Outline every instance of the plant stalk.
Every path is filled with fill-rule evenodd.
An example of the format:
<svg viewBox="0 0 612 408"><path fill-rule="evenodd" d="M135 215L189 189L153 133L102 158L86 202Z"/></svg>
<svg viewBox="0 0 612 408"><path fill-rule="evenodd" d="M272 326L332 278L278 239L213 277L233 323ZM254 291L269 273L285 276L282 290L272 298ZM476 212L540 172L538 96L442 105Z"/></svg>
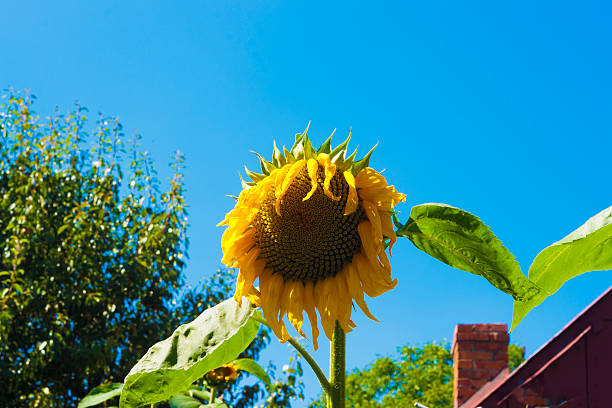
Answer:
<svg viewBox="0 0 612 408"><path fill-rule="evenodd" d="M330 348L330 381L331 385L330 390L327 394L327 408L345 408L345 389L346 385L345 372L345 335L338 321L336 320Z"/></svg>
<svg viewBox="0 0 612 408"><path fill-rule="evenodd" d="M209 404L213 404L215 400L216 387L210 387L210 395Z"/></svg>

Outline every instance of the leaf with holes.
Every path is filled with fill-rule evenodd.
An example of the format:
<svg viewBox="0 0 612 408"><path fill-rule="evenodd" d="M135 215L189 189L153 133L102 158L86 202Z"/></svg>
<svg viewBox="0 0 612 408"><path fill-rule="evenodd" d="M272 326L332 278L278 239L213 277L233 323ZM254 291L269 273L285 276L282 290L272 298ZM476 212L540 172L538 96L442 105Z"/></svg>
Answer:
<svg viewBox="0 0 612 408"><path fill-rule="evenodd" d="M190 385L206 373L236 358L251 342L257 334L259 323L250 318L254 310L250 303L243 299L241 308L233 299L229 299L205 311L193 321L178 327L170 337L154 345L147 352L131 370L127 376L120 400L120 407L135 407L167 400L172 396L185 392Z"/></svg>
<svg viewBox="0 0 612 408"><path fill-rule="evenodd" d="M409 220L405 225L401 225L394 216L397 228L397 235L409 238L416 247L437 259L453 267L484 277L495 287L517 299L525 300L534 297L541 290L524 276L515 258L503 244L479 218L463 210L443 204L431 203L416 206L412 208Z"/></svg>
<svg viewBox="0 0 612 408"><path fill-rule="evenodd" d="M564 238L541 251L536 257L529 270L529 278L543 289L541 293L527 301L515 301L514 305L512 331L530 311L541 303L549 296L555 293L566 282L576 276L589 271L612 269L612 206L591 217L587 222Z"/></svg>

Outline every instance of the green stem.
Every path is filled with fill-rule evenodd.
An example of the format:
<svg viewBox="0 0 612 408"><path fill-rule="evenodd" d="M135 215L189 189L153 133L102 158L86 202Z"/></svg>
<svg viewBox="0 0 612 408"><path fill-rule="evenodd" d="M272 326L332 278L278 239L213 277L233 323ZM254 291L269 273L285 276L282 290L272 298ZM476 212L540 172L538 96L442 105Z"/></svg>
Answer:
<svg viewBox="0 0 612 408"><path fill-rule="evenodd" d="M312 356L300 345L298 341L291 337L290 336L288 341L304 358L308 363L314 372L318 379L322 387L328 395L331 391L331 385L322 370L318 365ZM262 317L255 314L251 316L251 318L269 327L270 327L266 320Z"/></svg>
<svg viewBox="0 0 612 408"><path fill-rule="evenodd" d="M215 399L215 395L216 389L215 387L210 387L210 395L209 404L213 404Z"/></svg>
<svg viewBox="0 0 612 408"><path fill-rule="evenodd" d="M327 408L345 408L345 389L346 385L345 372L345 335L338 321L336 320L330 348L330 376L331 390L327 394Z"/></svg>

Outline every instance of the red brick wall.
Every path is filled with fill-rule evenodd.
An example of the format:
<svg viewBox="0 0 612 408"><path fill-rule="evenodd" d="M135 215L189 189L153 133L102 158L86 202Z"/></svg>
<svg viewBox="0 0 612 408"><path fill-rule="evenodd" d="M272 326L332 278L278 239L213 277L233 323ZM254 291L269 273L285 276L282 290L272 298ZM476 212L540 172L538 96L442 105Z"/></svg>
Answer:
<svg viewBox="0 0 612 408"><path fill-rule="evenodd" d="M454 406L457 407L469 398L484 385L498 375L500 371L507 367L508 363L507 349L509 340L506 324L461 324L456 326L452 346L454 373Z"/></svg>

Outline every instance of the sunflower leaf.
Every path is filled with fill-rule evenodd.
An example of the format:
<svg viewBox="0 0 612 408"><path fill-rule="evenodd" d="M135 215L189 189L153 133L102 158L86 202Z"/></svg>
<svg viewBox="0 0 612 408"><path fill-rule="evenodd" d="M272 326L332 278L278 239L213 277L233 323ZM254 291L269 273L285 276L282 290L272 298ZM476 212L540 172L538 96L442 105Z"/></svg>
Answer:
<svg viewBox="0 0 612 408"><path fill-rule="evenodd" d="M124 384L122 383L112 383L98 386L92 389L78 404L77 408L84 408L94 406L102 403L103 402L120 395L122 391Z"/></svg>
<svg viewBox="0 0 612 408"><path fill-rule="evenodd" d="M453 267L484 277L495 287L517 299L527 300L537 295L542 290L525 277L513 255L479 218L463 210L443 204L430 203L412 207L410 218L406 225L401 225L395 216L395 222L399 227L397 235L409 238L416 247L437 259Z"/></svg>
<svg viewBox="0 0 612 408"><path fill-rule="evenodd" d="M607 270L612 269L612 206L592 217L584 224L564 238L541 251L536 257L529 270L529 279L544 290L532 299L525 301L514 301L512 331L530 311L541 303L549 296L555 293L566 282L576 276L586 272L597 270Z"/></svg>
<svg viewBox="0 0 612 408"><path fill-rule="evenodd" d="M263 382L269 387L273 386L272 385L270 379L268 375L262 367L252 359L245 358L241 359L238 359L232 362L241 370L248 372L254 375Z"/></svg>
<svg viewBox="0 0 612 408"><path fill-rule="evenodd" d="M179 326L170 337L152 346L127 375L120 400L120 408L137 407L166 400L172 396L185 392L192 383L206 373L236 358L250 343L256 336L259 326L258 322L250 318L255 309L244 298L241 307L232 299L228 300L206 310L192 322Z"/></svg>

